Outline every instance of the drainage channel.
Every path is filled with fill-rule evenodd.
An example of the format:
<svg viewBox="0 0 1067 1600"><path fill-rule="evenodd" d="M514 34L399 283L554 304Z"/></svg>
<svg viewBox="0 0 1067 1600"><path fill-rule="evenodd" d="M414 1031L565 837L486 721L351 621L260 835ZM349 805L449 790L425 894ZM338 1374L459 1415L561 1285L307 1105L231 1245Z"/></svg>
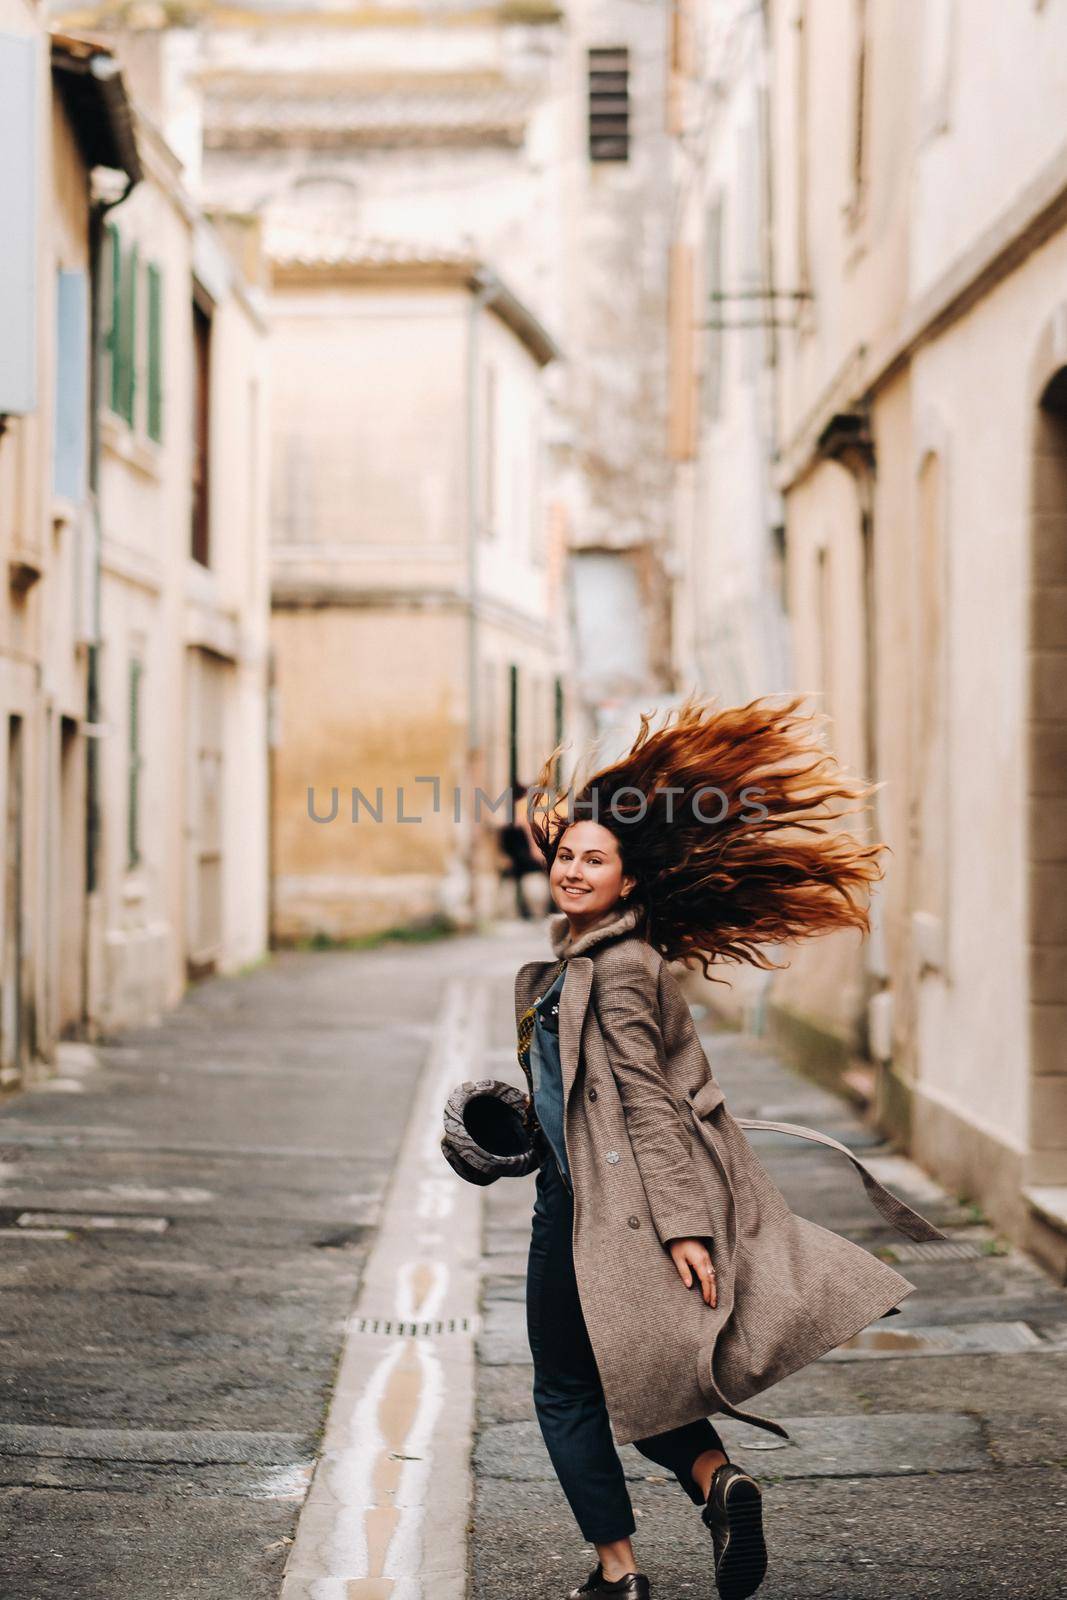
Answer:
<svg viewBox="0 0 1067 1600"><path fill-rule="evenodd" d="M481 1192L453 1175L441 1155L442 1105L457 1082L478 1076L487 1036L488 985L456 980L447 985L427 1067L422 1076L386 1199L382 1221L346 1331L322 1447L285 1570L280 1600L463 1600L466 1588L466 1528L471 1500L471 1450L480 1259Z"/></svg>

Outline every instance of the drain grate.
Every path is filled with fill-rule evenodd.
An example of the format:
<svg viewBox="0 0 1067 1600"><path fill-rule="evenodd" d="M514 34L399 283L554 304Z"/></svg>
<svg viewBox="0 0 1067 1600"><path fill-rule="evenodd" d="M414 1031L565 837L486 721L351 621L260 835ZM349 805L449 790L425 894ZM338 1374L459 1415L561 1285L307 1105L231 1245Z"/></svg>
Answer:
<svg viewBox="0 0 1067 1600"><path fill-rule="evenodd" d="M430 1337L454 1334L469 1334L477 1331L480 1318L469 1316L443 1319L407 1320L393 1318L364 1316L358 1319L354 1330L357 1334L382 1335L397 1337Z"/></svg>
<svg viewBox="0 0 1067 1600"><path fill-rule="evenodd" d="M947 1240L901 1243L894 1242L890 1248L893 1258L900 1262L919 1262L949 1260L971 1260L986 1256L990 1252L981 1245L971 1241L957 1241Z"/></svg>

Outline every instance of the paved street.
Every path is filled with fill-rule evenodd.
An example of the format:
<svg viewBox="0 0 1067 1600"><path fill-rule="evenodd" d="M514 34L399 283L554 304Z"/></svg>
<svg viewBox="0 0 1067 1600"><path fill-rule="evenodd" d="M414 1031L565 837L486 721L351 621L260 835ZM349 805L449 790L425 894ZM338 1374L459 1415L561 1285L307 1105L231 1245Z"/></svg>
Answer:
<svg viewBox="0 0 1067 1600"><path fill-rule="evenodd" d="M287 954L246 976L201 985L161 1026L128 1034L98 1053L68 1049L61 1077L47 1088L8 1099L0 1111L0 1281L3 1285L0 1375L0 1597L4 1600L257 1599L276 1595L324 1421L346 1321L377 1231L416 1084L430 1056L445 985L477 961L470 940L355 953Z"/></svg>
<svg viewBox="0 0 1067 1600"><path fill-rule="evenodd" d="M553 1478L532 1413L522 1294L533 1180L497 1183L481 1193L455 1180L434 1150L441 1084L487 1073L521 1080L513 1055L511 978L518 963L544 951L539 933L504 927L497 936L355 952L286 955L246 976L203 984L166 1020L93 1052L71 1048L53 1085L9 1100L0 1111L0 1279L4 1287L0 1384L0 1600L267 1600L322 1600L462 1600L467 1444L465 1385L477 1383L468 1597L488 1600L556 1600L593 1564ZM838 1352L760 1399L794 1434L788 1446L740 1427L726 1428L735 1452L765 1483L771 1564L766 1600L1013 1596L1013 1600L1059 1598L1067 1571L1067 1297L1017 1253L998 1254L992 1231L894 1157L870 1156L883 1179L951 1231L961 1250L905 1262L909 1244L884 1230L845 1158L798 1140L751 1135L796 1208L874 1248L892 1247L918 1291L881 1330L886 1347ZM639 1523L638 1548L659 1600L713 1595L708 1542L692 1505L633 1450L623 1449ZM872 1152L877 1143L838 1101L791 1075L751 1042L709 1031L705 1044L735 1112L809 1122ZM480 1273L483 1324L468 1338L464 1295L474 1310ZM380 1323L365 1312L391 1310L421 1322Z"/></svg>

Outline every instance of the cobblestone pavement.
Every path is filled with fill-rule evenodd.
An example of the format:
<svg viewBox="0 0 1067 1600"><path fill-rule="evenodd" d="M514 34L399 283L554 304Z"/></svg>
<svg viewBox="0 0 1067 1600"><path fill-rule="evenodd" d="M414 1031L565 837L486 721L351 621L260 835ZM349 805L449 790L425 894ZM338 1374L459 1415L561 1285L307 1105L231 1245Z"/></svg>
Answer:
<svg viewBox="0 0 1067 1600"><path fill-rule="evenodd" d="M788 1445L740 1424L722 1424L730 1450L763 1484L770 1567L760 1600L984 1600L1004 1593L1014 1600L1061 1600L1067 1586L1067 1296L1021 1253L1006 1250L975 1212L935 1188L913 1165L889 1153L841 1101L792 1073L757 1041L701 1024L705 1048L735 1114L813 1124L865 1154L881 1179L950 1233L954 1246L917 1247L884 1227L845 1157L796 1138L756 1133L749 1136L795 1210L875 1250L891 1248L916 1290L880 1329L889 1348L838 1351L758 1397L757 1410L786 1422L794 1439ZM557 1484L534 1417L524 1318L524 1274L534 1188L531 1180L500 1181L486 1190L482 1332L479 1355L470 1600L559 1600L594 1564ZM635 1546L656 1600L715 1597L709 1538L682 1490L629 1445L621 1449L638 1525ZM512 1036L511 997L500 994L495 1020L500 1069Z"/></svg>

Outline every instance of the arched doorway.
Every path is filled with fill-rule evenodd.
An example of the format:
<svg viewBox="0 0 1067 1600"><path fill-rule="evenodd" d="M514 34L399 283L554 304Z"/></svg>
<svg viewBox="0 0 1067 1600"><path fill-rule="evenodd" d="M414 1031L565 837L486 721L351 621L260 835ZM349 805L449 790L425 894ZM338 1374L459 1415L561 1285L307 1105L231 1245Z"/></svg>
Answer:
<svg viewBox="0 0 1067 1600"><path fill-rule="evenodd" d="M1031 487L1031 554L1029 619L1028 834L1029 913L1030 1183L1067 1185L1067 366L1065 362L1038 388Z"/></svg>

